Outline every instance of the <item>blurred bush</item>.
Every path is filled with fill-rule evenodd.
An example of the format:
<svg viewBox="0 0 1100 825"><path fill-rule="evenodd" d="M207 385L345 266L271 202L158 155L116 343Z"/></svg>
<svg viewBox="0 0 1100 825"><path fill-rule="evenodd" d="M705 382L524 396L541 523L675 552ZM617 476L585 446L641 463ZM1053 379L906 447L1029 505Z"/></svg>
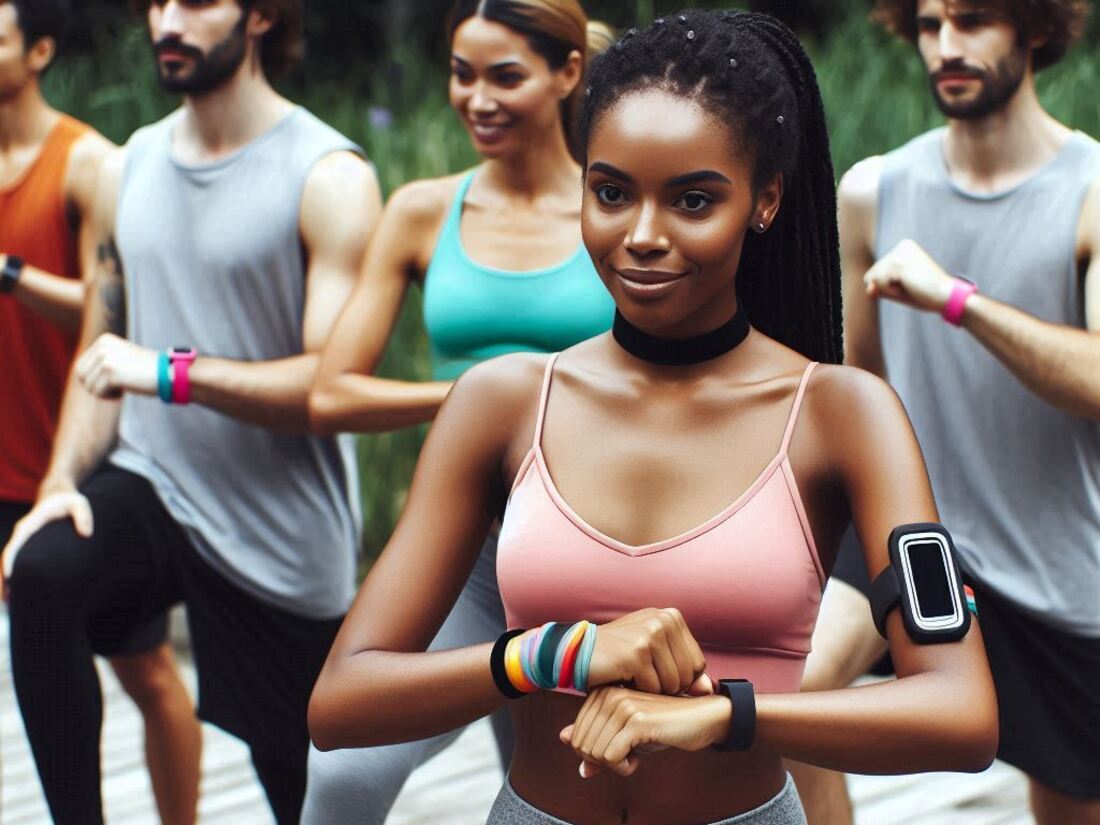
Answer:
<svg viewBox="0 0 1100 825"><path fill-rule="evenodd" d="M386 195L406 181L443 175L468 167L477 160L446 101L446 58L439 25L450 0L416 0L416 14L387 18L386 8L406 5L406 0L326 0L323 12L311 10L308 19L311 46L307 62L282 85L289 95L362 145L377 168ZM828 113L834 165L839 175L862 157L887 151L940 122L930 97L924 72L911 47L897 42L869 24L862 0L831 0L821 3L775 0L752 3L781 13L808 33ZM157 89L145 30L105 3L90 2L87 27L77 33L75 47L47 77L47 95L57 106L92 124L116 142L124 141L134 129L167 113L177 103ZM363 437L360 441L366 551L374 555L385 542L400 510L423 435L423 427L398 433ZM1039 76L1041 99L1055 117L1092 135L1100 135L1100 113L1094 93L1100 86L1094 24L1092 40L1076 48L1063 63ZM414 289L381 369L383 374L418 379L427 377L427 346L420 320L420 295ZM597 13L620 25L677 9L682 3L640 0L635 3L588 3Z"/></svg>

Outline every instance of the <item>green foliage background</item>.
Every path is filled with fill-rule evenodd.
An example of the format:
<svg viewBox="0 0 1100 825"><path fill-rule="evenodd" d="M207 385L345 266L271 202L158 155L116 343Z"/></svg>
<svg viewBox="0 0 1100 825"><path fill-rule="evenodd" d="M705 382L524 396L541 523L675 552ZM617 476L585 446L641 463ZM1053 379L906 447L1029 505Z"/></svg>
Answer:
<svg viewBox="0 0 1100 825"><path fill-rule="evenodd" d="M438 32L449 0L418 0L416 16L396 21L405 27L404 39L394 39L395 23L383 32L377 24L392 3L374 0L367 2L325 2L325 12L307 16L311 59L284 84L288 94L363 146L375 164L387 195L405 181L451 173L477 162L465 134L446 104L445 49ZM774 0L768 4L806 26L828 113L834 164L838 176L863 156L885 152L940 122L929 95L923 69L911 48L893 40L867 22L865 3L839 0L812 5ZM123 142L134 129L167 113L177 103L157 89L145 29L103 10L81 34L75 48L47 76L47 95L55 105L90 123L116 142ZM360 442L365 551L372 556L385 543L400 510L423 435L422 429L363 437ZM1059 65L1039 76L1041 98L1055 118L1095 136L1100 135L1100 64L1095 57L1096 36L1091 36ZM381 370L384 374L415 379L428 377L427 346L420 320L420 295L411 295ZM642 0L634 3L585 4L618 24L630 24L685 4ZM388 114L393 123L381 124Z"/></svg>

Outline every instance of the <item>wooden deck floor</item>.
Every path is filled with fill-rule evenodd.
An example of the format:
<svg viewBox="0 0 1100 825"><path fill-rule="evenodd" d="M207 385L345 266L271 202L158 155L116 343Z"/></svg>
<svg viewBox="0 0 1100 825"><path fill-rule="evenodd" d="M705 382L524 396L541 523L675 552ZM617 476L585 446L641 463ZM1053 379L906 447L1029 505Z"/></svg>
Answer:
<svg viewBox="0 0 1100 825"><path fill-rule="evenodd" d="M999 763L981 775L932 774L904 777L850 777L850 787L857 809L858 825L1027 825L1025 782L1016 770ZM409 781L389 819L390 825L480 825L502 781L488 724L483 721L471 727L451 749L419 769ZM101 666L106 714L103 740L104 794L107 819L111 825L156 825L157 816L143 760L141 719L106 666ZM200 822L204 825L270 825L272 820L249 762L246 748L234 738L206 725ZM0 754L3 777L0 810L0 825L42 825L49 822L13 695L8 657L6 613L0 613ZM181 662L188 681L193 685L193 672L188 661Z"/></svg>

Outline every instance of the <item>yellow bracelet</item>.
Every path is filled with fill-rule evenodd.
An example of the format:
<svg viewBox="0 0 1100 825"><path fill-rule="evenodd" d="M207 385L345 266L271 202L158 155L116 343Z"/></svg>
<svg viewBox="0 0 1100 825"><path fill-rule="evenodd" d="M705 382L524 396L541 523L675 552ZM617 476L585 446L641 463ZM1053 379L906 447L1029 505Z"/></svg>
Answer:
<svg viewBox="0 0 1100 825"><path fill-rule="evenodd" d="M516 689L525 693L529 693L539 690L537 686L529 680L522 668L520 657L522 646L522 636L509 640L505 654L505 670L509 680Z"/></svg>

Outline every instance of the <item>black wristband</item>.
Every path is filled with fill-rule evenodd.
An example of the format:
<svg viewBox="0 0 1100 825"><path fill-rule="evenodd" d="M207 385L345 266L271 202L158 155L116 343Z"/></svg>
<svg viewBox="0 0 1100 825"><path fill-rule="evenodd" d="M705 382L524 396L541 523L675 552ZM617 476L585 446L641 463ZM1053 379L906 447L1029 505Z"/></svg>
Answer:
<svg viewBox="0 0 1100 825"><path fill-rule="evenodd" d="M19 257L12 255L7 255L4 266L0 271L0 293L11 293L14 289L20 278L25 262Z"/></svg>
<svg viewBox="0 0 1100 825"><path fill-rule="evenodd" d="M719 680L717 692L729 699L732 705L732 716L729 730L724 740L714 743L713 747L720 751L745 751L751 748L754 739L756 719L756 708L753 684L747 680L735 679Z"/></svg>
<svg viewBox="0 0 1100 825"><path fill-rule="evenodd" d="M490 658L490 668L493 679L497 687L504 696L509 699L517 699L527 695L513 686L507 675L505 664L505 655L508 643L512 639L525 633L526 629L514 629L506 632L500 636L494 645Z"/></svg>

